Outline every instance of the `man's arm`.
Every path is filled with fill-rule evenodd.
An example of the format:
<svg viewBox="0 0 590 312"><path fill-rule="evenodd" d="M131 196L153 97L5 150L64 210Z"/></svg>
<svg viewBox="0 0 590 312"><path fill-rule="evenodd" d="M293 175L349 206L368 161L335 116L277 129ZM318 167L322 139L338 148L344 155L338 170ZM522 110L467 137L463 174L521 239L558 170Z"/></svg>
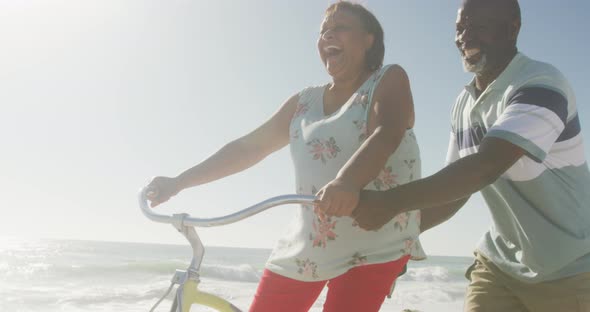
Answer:
<svg viewBox="0 0 590 312"><path fill-rule="evenodd" d="M469 198L469 196L464 198L438 207L434 207L430 209L426 209L421 211L421 217L420 230L422 233L446 221L452 217L460 208L462 208Z"/></svg>
<svg viewBox="0 0 590 312"><path fill-rule="evenodd" d="M512 166L524 155L538 162L543 161L553 144L558 141L568 122L568 98L561 93L550 88L525 86L513 92L507 101L506 108L487 132L476 153L460 159L430 177L397 187L382 195L366 194L360 197L370 199L366 202L361 202L353 214L359 224L366 229L377 229L401 212L419 209L436 209L454 201L464 198L492 183Z"/></svg>
<svg viewBox="0 0 590 312"><path fill-rule="evenodd" d="M367 230L376 230L380 228L395 216L403 212L426 209L450 209L447 204L462 200L492 183L525 154L523 149L507 141L493 137L487 137L482 140L477 153L464 157L449 165L432 176L402 185L385 192L362 191L361 201L355 210L353 216L361 227Z"/></svg>

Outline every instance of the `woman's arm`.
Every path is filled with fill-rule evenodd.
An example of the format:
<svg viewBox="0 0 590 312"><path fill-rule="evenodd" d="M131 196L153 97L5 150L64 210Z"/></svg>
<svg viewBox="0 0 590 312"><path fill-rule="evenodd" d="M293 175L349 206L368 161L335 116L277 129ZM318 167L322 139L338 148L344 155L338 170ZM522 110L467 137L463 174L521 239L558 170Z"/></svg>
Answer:
<svg viewBox="0 0 590 312"><path fill-rule="evenodd" d="M247 169L260 161L270 154L287 145L289 141L289 126L300 96L294 95L286 101L272 117L253 131L227 144L210 157L193 167L183 172L175 178L159 177L154 178L148 186L152 190L150 198L152 208L164 202L184 189L214 181Z"/></svg>
<svg viewBox="0 0 590 312"><path fill-rule="evenodd" d="M328 215L345 216L350 215L358 203L358 195L361 189L376 177L382 169L390 156L398 147L407 129L413 126L413 102L407 73L398 65L388 68L374 92L372 110L370 111L367 130L370 135L339 172L334 180L329 183L318 193L319 197L318 208Z"/></svg>

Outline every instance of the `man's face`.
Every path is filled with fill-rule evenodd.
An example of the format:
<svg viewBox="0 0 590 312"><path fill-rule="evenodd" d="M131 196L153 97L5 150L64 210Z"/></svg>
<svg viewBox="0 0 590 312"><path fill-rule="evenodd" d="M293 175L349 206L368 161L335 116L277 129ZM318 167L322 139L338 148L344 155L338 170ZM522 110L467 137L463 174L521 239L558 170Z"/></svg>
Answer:
<svg viewBox="0 0 590 312"><path fill-rule="evenodd" d="M507 13L502 11L501 8L492 7L494 2L484 1L466 1L463 6L459 9L456 24L456 33L455 42L461 54L465 71L481 74L492 71L503 64L512 51L514 51L515 41L511 32L511 23L507 17Z"/></svg>

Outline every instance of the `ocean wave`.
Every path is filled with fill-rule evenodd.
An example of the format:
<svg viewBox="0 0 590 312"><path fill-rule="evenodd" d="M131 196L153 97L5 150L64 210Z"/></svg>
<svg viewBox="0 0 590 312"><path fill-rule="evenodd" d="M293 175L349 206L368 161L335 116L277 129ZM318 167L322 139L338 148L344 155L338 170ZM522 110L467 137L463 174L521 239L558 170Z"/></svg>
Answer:
<svg viewBox="0 0 590 312"><path fill-rule="evenodd" d="M31 263L27 263L15 265L12 265L8 263L0 263L0 272L4 278L9 278L30 279L42 275L46 275L55 267L51 264L42 262L33 262Z"/></svg>
<svg viewBox="0 0 590 312"><path fill-rule="evenodd" d="M177 269L185 270L189 264L188 262L179 260L170 260L168 261L128 261L121 263L95 263L91 264L69 263L49 263L37 262L12 264L4 263L0 263L0 272L3 276L12 280L43 279L49 280L53 279L70 280L92 279L96 278L100 279L117 278L117 280L130 278L130 279L150 277L157 278L161 278L165 276L172 276ZM203 277L229 281L250 282L258 282L261 275L261 271L248 264L224 265L211 265L203 264L200 271Z"/></svg>
<svg viewBox="0 0 590 312"><path fill-rule="evenodd" d="M85 289L76 293L71 293L63 297L55 303L59 306L63 306L74 305L78 306L97 305L108 303L110 304L121 303L125 303L129 304L146 301L150 301L161 298L165 293L164 288L160 287L148 289L137 287L135 288L113 288L109 289L101 288L93 288ZM171 292L167 297L169 300L173 298L175 292Z"/></svg>
<svg viewBox="0 0 590 312"><path fill-rule="evenodd" d="M406 274L402 275L399 280L402 281L430 282L439 282L443 283L448 282L456 282L465 280L464 273L464 269L451 269L446 267L440 266L428 266L430 267L414 268L409 268Z"/></svg>
<svg viewBox="0 0 590 312"><path fill-rule="evenodd" d="M184 270L188 267L189 263L184 261L176 260L170 261L153 261L131 262L114 265L105 265L89 266L79 265L75 267L65 268L66 273L70 272L76 276L97 274L106 275L112 274L128 276L133 275L151 275L155 276L172 275L177 269ZM260 278L260 273L255 268L248 264L224 265L212 265L202 264L200 270L201 276L206 277L230 281L251 282L257 282Z"/></svg>
<svg viewBox="0 0 590 312"><path fill-rule="evenodd" d="M259 281L261 276L261 272L260 272L250 265L246 264L234 266L208 265L202 266L201 273L203 277L220 279L229 281L250 282L255 283Z"/></svg>
<svg viewBox="0 0 590 312"><path fill-rule="evenodd" d="M65 262L51 263L35 261L20 263L0 263L0 273L6 277L27 279L43 277L48 278L75 279L99 277L97 278L118 277L123 278L172 276L177 269L185 270L189 264L187 260L172 259L163 261L159 260L135 260L115 261L108 263L91 263ZM250 264L241 263L231 264L210 264L206 262L201 267L201 275L205 277L229 281L250 282L258 282L262 272L262 268L254 267ZM422 267L410 267L406 273L400 277L399 281L430 282L444 283L465 281L464 273L465 267L454 267L433 265Z"/></svg>
<svg viewBox="0 0 590 312"><path fill-rule="evenodd" d="M57 279L66 279L70 278L78 280L83 278L104 277L138 275L138 274L160 276L166 274L171 274L177 269L185 267L189 264L181 262L136 262L117 264L89 264L67 263L45 263L41 262L4 264L1 266L0 271L5 277L13 279Z"/></svg>
<svg viewBox="0 0 590 312"><path fill-rule="evenodd" d="M161 274L167 274L172 273L177 269L183 269L189 266L189 262L182 260L169 260L165 261L133 261L110 265L105 265L103 270L108 270L116 272L135 273L148 273L160 275ZM96 268L87 268L82 267L79 269L98 269Z"/></svg>
<svg viewBox="0 0 590 312"><path fill-rule="evenodd" d="M402 303L413 305L427 303L450 303L462 300L465 294L466 282L462 283L427 283L423 282L419 283L400 283L395 289L392 300Z"/></svg>
<svg viewBox="0 0 590 312"><path fill-rule="evenodd" d="M115 311L144 312L165 293L176 269L187 269L191 255L190 247L143 244L96 242L49 241L0 244L0 311L55 311L70 312L87 311L92 312ZM408 272L400 278L392 301L400 302L399 307L418 306L424 303L452 303L462 301L467 282L463 273L472 260L455 257L432 257L425 261L410 263ZM263 264L270 251L232 248L209 248L201 269L202 282L199 289L216 294L245 306L250 302L263 269ZM169 299L162 306L170 305Z"/></svg>

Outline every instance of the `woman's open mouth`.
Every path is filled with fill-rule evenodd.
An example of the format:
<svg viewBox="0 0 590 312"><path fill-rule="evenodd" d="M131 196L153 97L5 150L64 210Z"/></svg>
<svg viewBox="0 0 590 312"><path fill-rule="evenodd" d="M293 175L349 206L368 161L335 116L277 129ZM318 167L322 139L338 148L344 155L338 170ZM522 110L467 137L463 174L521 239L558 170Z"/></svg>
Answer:
<svg viewBox="0 0 590 312"><path fill-rule="evenodd" d="M343 52L342 48L334 45L331 45L324 48L324 52L327 60L328 59L329 59L337 57Z"/></svg>

